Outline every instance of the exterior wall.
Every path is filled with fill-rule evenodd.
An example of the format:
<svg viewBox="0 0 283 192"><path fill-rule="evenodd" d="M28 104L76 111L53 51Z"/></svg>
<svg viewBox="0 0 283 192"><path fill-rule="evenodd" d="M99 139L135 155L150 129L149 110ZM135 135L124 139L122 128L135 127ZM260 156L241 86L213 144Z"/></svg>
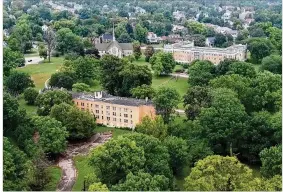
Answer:
<svg viewBox="0 0 283 192"><path fill-rule="evenodd" d="M233 53L229 53L228 50L226 53L206 51L204 47L204 50L200 51L191 51L190 49L186 50L180 49L171 49L165 50L167 49L163 50L167 52L172 52L175 61L185 63L189 63L197 59L204 60L208 60L217 65L218 64L226 58L229 59L235 59L241 61L245 61L246 59L246 50L244 49L240 49Z"/></svg>
<svg viewBox="0 0 283 192"><path fill-rule="evenodd" d="M133 128L139 123L140 123L142 118L147 115L153 118L155 117L155 108L152 106L127 106L108 103L105 103L101 101L89 101L83 100L75 99L73 100L76 106L81 110L88 110L95 118L96 116L96 123L101 124L112 127L124 127Z"/></svg>
<svg viewBox="0 0 283 192"><path fill-rule="evenodd" d="M123 54L124 56L128 56L133 54L133 50L123 50Z"/></svg>

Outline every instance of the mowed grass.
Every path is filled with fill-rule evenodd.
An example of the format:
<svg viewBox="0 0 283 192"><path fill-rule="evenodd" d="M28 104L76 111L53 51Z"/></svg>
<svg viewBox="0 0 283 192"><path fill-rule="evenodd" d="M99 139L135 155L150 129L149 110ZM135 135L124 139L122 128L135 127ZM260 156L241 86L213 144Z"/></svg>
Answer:
<svg viewBox="0 0 283 192"><path fill-rule="evenodd" d="M33 105L28 105L24 99L23 95L20 95L17 100L18 100L18 101L20 108L22 108L26 110L27 114L31 115L35 115L37 110L37 107Z"/></svg>
<svg viewBox="0 0 283 192"><path fill-rule="evenodd" d="M130 128L129 130L123 129L109 127L99 126L95 129L96 133L100 133L112 131L112 134L113 138L117 138L118 136L126 134L131 133L131 132Z"/></svg>
<svg viewBox="0 0 283 192"><path fill-rule="evenodd" d="M88 156L77 156L73 158L75 165L75 166L77 169L77 179L72 189L74 191L83 191L84 179L84 177L88 175L88 174L92 174L94 173L94 169L88 164ZM88 190L87 188L86 190Z"/></svg>
<svg viewBox="0 0 283 192"><path fill-rule="evenodd" d="M58 183L59 183L62 173L62 172L61 168L60 168L56 166L50 166L48 169L49 174L50 172L51 179L49 183L45 187L44 191L56 191Z"/></svg>
<svg viewBox="0 0 283 192"><path fill-rule="evenodd" d="M49 62L47 60L40 64L28 65L24 67L16 69L18 70L30 74L33 81L34 81L35 87L37 90L44 88L44 84L46 80L50 78L52 74L59 70L62 64L63 64L64 58L62 57L52 57L51 59L51 63L47 63Z"/></svg>

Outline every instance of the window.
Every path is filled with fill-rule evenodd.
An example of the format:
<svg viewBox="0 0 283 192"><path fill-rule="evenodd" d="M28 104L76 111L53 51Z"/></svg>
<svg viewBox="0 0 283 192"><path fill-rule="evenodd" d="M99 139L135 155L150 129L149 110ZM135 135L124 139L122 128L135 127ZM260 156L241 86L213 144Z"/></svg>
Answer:
<svg viewBox="0 0 283 192"><path fill-rule="evenodd" d="M95 105L95 108L99 108L99 105Z"/></svg>
<svg viewBox="0 0 283 192"><path fill-rule="evenodd" d="M87 107L89 107L89 103L87 103Z"/></svg>
<svg viewBox="0 0 283 192"><path fill-rule="evenodd" d="M121 114L120 112L120 116L121 118Z"/></svg>
<svg viewBox="0 0 283 192"><path fill-rule="evenodd" d="M113 107L113 110L116 111L116 107Z"/></svg>
<svg viewBox="0 0 283 192"><path fill-rule="evenodd" d="M128 116L128 114L124 114L124 117L127 118Z"/></svg>
<svg viewBox="0 0 283 192"><path fill-rule="evenodd" d="M99 113L99 110L95 110L95 113Z"/></svg>
<svg viewBox="0 0 283 192"><path fill-rule="evenodd" d="M107 117L107 121L110 121L110 117Z"/></svg>
<svg viewBox="0 0 283 192"><path fill-rule="evenodd" d="M130 118L132 118L132 115L130 115Z"/></svg>
<svg viewBox="0 0 283 192"><path fill-rule="evenodd" d="M106 109L109 110L110 108L110 106L106 106Z"/></svg>
<svg viewBox="0 0 283 192"><path fill-rule="evenodd" d="M99 115L94 116L98 119L99 119Z"/></svg>
<svg viewBox="0 0 283 192"><path fill-rule="evenodd" d="M120 121L121 123L121 118Z"/></svg>
<svg viewBox="0 0 283 192"><path fill-rule="evenodd" d="M127 112L129 110L126 108L124 108L124 112Z"/></svg>
<svg viewBox="0 0 283 192"><path fill-rule="evenodd" d="M94 104L91 104L91 108L93 105Z"/></svg>
<svg viewBox="0 0 283 192"><path fill-rule="evenodd" d="M124 123L128 123L128 120L126 119L124 119Z"/></svg>
<svg viewBox="0 0 283 192"><path fill-rule="evenodd" d="M102 119L103 121L103 117L102 115Z"/></svg>
<svg viewBox="0 0 283 192"><path fill-rule="evenodd" d="M106 111L106 115L110 115L110 112L108 111Z"/></svg>
<svg viewBox="0 0 283 192"><path fill-rule="evenodd" d="M103 114L103 111L100 112Z"/></svg>
<svg viewBox="0 0 283 192"><path fill-rule="evenodd" d="M113 118L113 121L116 121L116 118Z"/></svg>
<svg viewBox="0 0 283 192"><path fill-rule="evenodd" d="M84 106L84 103L81 103L81 106Z"/></svg>
<svg viewBox="0 0 283 192"><path fill-rule="evenodd" d="M84 108L81 108L82 111L84 111Z"/></svg>
<svg viewBox="0 0 283 192"><path fill-rule="evenodd" d="M78 101L77 104L78 106Z"/></svg>
<svg viewBox="0 0 283 192"><path fill-rule="evenodd" d="M103 105L101 105L102 110L103 109Z"/></svg>
<svg viewBox="0 0 283 192"><path fill-rule="evenodd" d="M131 119L131 124L133 124L133 121Z"/></svg>
<svg viewBox="0 0 283 192"><path fill-rule="evenodd" d="M113 112L113 116L116 116L116 112Z"/></svg>

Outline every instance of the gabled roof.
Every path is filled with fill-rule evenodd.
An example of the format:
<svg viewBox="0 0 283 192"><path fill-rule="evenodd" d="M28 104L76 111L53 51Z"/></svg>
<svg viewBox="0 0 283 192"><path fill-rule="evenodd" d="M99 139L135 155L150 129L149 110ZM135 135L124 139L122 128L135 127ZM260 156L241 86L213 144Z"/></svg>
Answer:
<svg viewBox="0 0 283 192"><path fill-rule="evenodd" d="M106 51L110 46L114 44L114 46L115 46L122 49L123 50L133 50L133 45L130 43L119 43L116 41L110 41L112 42L104 43L100 43L95 45L95 46L98 50L99 51Z"/></svg>
<svg viewBox="0 0 283 192"><path fill-rule="evenodd" d="M103 34L102 36L103 40L113 40L113 36L110 34Z"/></svg>

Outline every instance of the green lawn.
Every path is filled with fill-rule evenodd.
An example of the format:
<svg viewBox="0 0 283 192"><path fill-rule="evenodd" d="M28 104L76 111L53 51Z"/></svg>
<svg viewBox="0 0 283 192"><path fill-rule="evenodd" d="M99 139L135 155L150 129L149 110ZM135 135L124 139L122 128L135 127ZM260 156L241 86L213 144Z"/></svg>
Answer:
<svg viewBox="0 0 283 192"><path fill-rule="evenodd" d="M51 63L48 63L48 61L44 61L43 63L39 64L29 65L25 67L16 69L23 72L25 72L31 75L31 77L35 84L35 88L39 90L40 89L44 88L44 84L47 79L51 77L51 74L55 73L60 68L63 63L64 59L63 57L52 57L51 59Z"/></svg>
<svg viewBox="0 0 283 192"><path fill-rule="evenodd" d="M40 56L39 55L39 54L37 50L37 49L32 48L31 51L23 55L26 57Z"/></svg>
<svg viewBox="0 0 283 192"><path fill-rule="evenodd" d="M32 115L36 114L37 108L36 106L31 105L27 105L26 101L24 100L23 95L21 95L18 97L18 101L20 108L22 108L26 110L27 114Z"/></svg>
<svg viewBox="0 0 283 192"><path fill-rule="evenodd" d="M47 186L46 185L44 191L55 191L60 180L62 174L62 170L59 167L55 166L50 166L48 169L49 172L51 176L51 180Z"/></svg>
<svg viewBox="0 0 283 192"><path fill-rule="evenodd" d="M131 133L131 130L122 129L109 127L99 126L94 130L98 133L101 133L105 132L112 131L113 137L113 138L117 138L119 135L128 134L126 133Z"/></svg>
<svg viewBox="0 0 283 192"><path fill-rule="evenodd" d="M83 187L84 179L85 176L89 174L93 174L94 172L93 168L92 167L88 165L88 156L77 156L73 158L75 165L77 169L77 178L76 182L73 187L72 190L75 191L82 191Z"/></svg>
<svg viewBox="0 0 283 192"><path fill-rule="evenodd" d="M186 94L188 87L188 79L184 78L178 78L177 80L173 78L173 80L171 76L163 76L159 77L154 77L152 83L152 87L154 88L158 88L163 86L170 87L176 89L179 94L180 94L182 100L183 96ZM184 109L183 105L183 101L181 101L178 106L179 109Z"/></svg>

